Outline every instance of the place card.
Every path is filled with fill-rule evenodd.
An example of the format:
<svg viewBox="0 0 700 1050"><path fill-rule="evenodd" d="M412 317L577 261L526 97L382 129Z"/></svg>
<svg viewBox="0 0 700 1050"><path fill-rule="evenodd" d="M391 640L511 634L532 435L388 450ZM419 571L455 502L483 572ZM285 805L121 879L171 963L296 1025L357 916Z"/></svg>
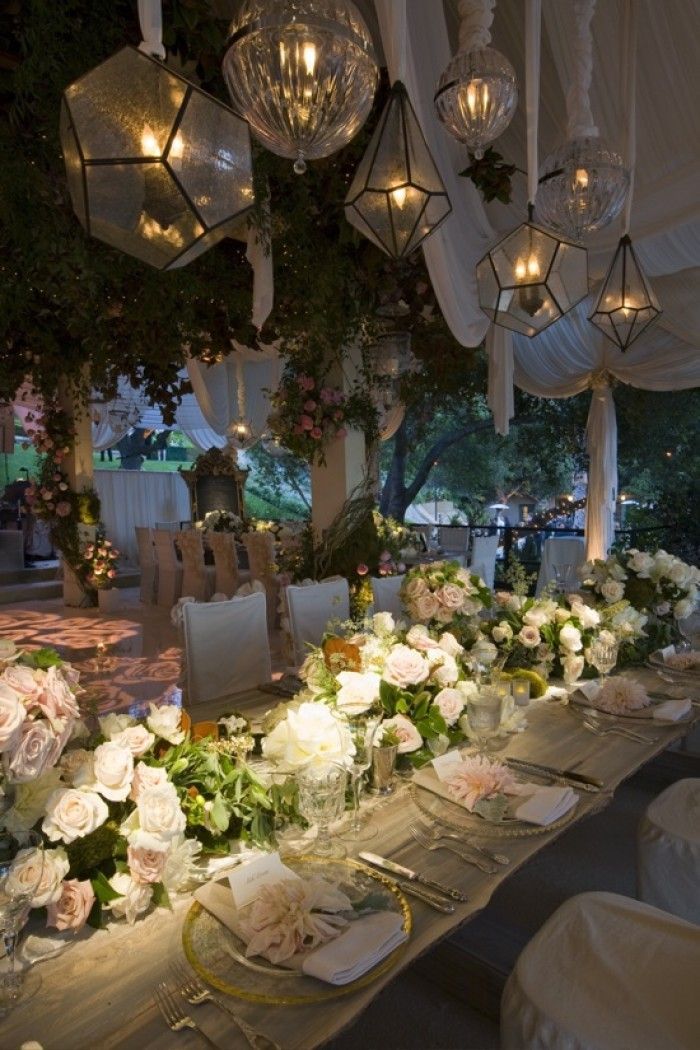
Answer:
<svg viewBox="0 0 700 1050"><path fill-rule="evenodd" d="M448 780L458 772L462 764L461 756L459 751L454 750L432 759L432 765L440 781L444 781Z"/></svg>
<svg viewBox="0 0 700 1050"><path fill-rule="evenodd" d="M240 909L251 903L258 898L262 886L289 879L298 880L299 876L283 864L278 853L262 853L259 857L237 867L238 868L228 874L228 879L233 895L236 908Z"/></svg>

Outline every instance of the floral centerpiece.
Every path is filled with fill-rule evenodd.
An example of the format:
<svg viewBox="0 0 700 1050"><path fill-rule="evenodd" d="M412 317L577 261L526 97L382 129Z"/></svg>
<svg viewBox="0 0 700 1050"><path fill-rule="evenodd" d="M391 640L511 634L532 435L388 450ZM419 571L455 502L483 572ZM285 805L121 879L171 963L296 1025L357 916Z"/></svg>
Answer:
<svg viewBox="0 0 700 1050"><path fill-rule="evenodd" d="M85 546L83 555L87 571L87 579L91 586L98 590L114 586L114 581L118 574L116 566L120 553L107 538L98 536L96 541Z"/></svg>
<svg viewBox="0 0 700 1050"><path fill-rule="evenodd" d="M385 715L382 728L393 727L398 737L398 753L417 767L466 738L463 720L467 701L477 687L467 680L461 659L464 649L452 633L445 631L433 637L424 624L413 625L409 630L399 630L390 613L378 613L358 630L345 636L327 636L322 646L311 651L300 671L308 699L329 705L348 717L361 713L380 703Z"/></svg>
<svg viewBox="0 0 700 1050"><path fill-rule="evenodd" d="M606 560L598 559L584 564L580 571L583 588L609 607L616 607L623 599L636 610L650 618L646 629L647 643L637 647L642 658L651 650L679 640L681 634L676 623L691 615L696 607L700 582L700 570L661 549L653 553L631 548L613 553Z"/></svg>
<svg viewBox="0 0 700 1050"><path fill-rule="evenodd" d="M346 422L346 397L338 387L320 384L313 376L302 373L281 385L273 398L274 413L271 419L271 429L283 445L296 455L311 461L322 461L324 446L331 440L345 437L347 433Z"/></svg>
<svg viewBox="0 0 700 1050"><path fill-rule="evenodd" d="M407 574L401 589L401 598L410 619L434 630L444 630L447 625L462 641L473 640L475 629L474 618L485 608L490 607L492 598L490 590L482 579L461 566L457 561L438 561L414 567Z"/></svg>
<svg viewBox="0 0 700 1050"><path fill-rule="evenodd" d="M238 537L242 535L246 530L245 523L241 517L228 510L213 510L206 513L203 519L196 523L196 528L205 531L232 533Z"/></svg>
<svg viewBox="0 0 700 1050"><path fill-rule="evenodd" d="M19 657L4 646L6 665L0 680L0 734L5 792L9 803L0 820L15 836L36 826L46 840L44 871L32 908L47 908L47 925L76 931L86 923L101 926L105 911L133 922L152 905L169 905L169 893L187 889L198 876L196 862L202 850L229 853L231 839L241 838L264 844L273 836L275 813L294 817L294 790L291 784L265 786L240 759L239 734L248 734L247 722L237 716L223 721L201 740L190 735L187 717L175 703L152 703L145 720L119 713L100 717L98 730L92 737L78 719L77 674L49 650ZM19 855L11 877L21 880L37 859L30 849Z"/></svg>

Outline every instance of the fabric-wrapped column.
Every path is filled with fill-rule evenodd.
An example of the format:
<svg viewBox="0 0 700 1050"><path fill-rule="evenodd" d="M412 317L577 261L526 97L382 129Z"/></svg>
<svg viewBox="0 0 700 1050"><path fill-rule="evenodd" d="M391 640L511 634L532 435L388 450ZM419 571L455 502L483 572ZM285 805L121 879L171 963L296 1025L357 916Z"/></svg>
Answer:
<svg viewBox="0 0 700 1050"><path fill-rule="evenodd" d="M593 390L586 431L589 460L587 505L585 530L587 559L605 558L614 539L614 515L617 490L617 426L614 400L607 375L593 376L591 383Z"/></svg>

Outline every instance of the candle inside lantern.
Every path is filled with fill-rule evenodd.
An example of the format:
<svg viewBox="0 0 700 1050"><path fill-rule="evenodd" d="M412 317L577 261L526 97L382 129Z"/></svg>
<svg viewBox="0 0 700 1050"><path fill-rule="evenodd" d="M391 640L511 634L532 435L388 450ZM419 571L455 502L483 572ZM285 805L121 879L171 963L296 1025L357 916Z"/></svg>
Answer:
<svg viewBox="0 0 700 1050"><path fill-rule="evenodd" d="M516 678L512 680L512 693L515 704L519 706L528 706L530 698L530 681L522 678Z"/></svg>

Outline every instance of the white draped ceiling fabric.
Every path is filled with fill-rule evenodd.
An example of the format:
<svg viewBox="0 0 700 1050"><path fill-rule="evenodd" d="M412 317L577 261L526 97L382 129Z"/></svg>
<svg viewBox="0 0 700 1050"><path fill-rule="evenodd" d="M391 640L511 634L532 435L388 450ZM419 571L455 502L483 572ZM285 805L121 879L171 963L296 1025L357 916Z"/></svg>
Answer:
<svg viewBox="0 0 700 1050"><path fill-rule="evenodd" d="M624 150L626 136L625 73L621 59L628 2L637 8L636 164L631 233L641 264L653 282L664 312L657 322L623 354L586 320L621 231L618 221L588 241L591 297L539 336L530 340L490 326L478 303L474 266L490 246L524 220L527 196L526 179L514 175L512 204L484 204L471 182L457 175L467 164L466 150L441 127L433 108L434 87L458 45L461 0L427 4L422 0L375 0L383 46L392 79L399 65L396 44L407 34L404 80L453 205L452 213L423 249L439 305L455 337L465 346L476 346L485 336L489 363L489 400L497 431L506 434L513 411L513 381L522 389L542 397L567 397L592 389L587 438L590 457L587 526L587 556L603 556L611 540L616 492L616 421L611 379L649 390L684 389L700 385L700 111L693 101L699 92L695 35L688 28L700 23L700 0L674 0L673 5L650 0L607 0L597 5L592 21L594 64L589 98L594 123L613 149ZM577 4L543 0L539 127L539 153L542 158L567 138L566 97L575 63ZM510 126L495 146L507 160L526 170L524 22L526 7L521 0L498 0L491 32L493 45L515 65L522 100Z"/></svg>
<svg viewBox="0 0 700 1050"><path fill-rule="evenodd" d="M269 394L277 389L281 374L281 364L278 352L274 345L260 345L259 349L252 349L232 340L233 352L216 365L206 365L195 359L188 360L187 366L188 374L197 402L208 425L217 435L225 437L228 427L233 421L241 419L249 424L254 435L260 438L267 428L267 421L271 410Z"/></svg>

